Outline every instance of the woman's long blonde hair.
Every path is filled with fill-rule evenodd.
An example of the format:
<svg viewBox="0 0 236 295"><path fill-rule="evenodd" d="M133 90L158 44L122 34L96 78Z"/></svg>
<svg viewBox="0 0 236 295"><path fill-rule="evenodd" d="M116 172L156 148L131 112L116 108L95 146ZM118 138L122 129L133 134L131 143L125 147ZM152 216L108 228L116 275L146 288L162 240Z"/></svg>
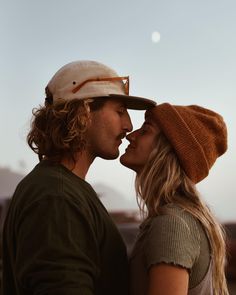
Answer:
<svg viewBox="0 0 236 295"><path fill-rule="evenodd" d="M225 275L225 265L226 261L225 248L225 237L223 229L204 202L202 201L200 196L196 189L195 185L186 175L180 165L177 157L172 148L163 134L158 134L157 143L155 148L150 155L149 160L144 167L141 173L137 175L135 185L138 199L138 203L142 213L148 218L161 214L163 205L171 203L178 204L182 208L194 216L201 223L207 234L211 247L211 251L213 263L213 289L215 295L228 295L228 292Z"/></svg>

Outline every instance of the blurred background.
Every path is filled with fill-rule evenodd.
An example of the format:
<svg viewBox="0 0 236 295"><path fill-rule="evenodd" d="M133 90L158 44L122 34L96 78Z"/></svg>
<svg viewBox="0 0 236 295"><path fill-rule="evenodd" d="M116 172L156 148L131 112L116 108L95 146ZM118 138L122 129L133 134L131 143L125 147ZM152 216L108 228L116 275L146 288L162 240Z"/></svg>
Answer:
<svg viewBox="0 0 236 295"><path fill-rule="evenodd" d="M130 94L154 99L159 103L167 101L174 104L199 104L212 109L222 114L228 126L229 143L228 152L217 161L208 178L200 183L198 187L204 198L217 217L228 229L230 256L230 281L236 280L236 264L232 265L235 255L236 239L235 226L236 218L235 185L236 179L234 171L236 166L236 118L235 114L236 104L235 96L236 92L236 2L232 0L149 0L143 1L85 0L40 0L0 0L0 129L1 141L0 166L0 200L2 205L1 218L4 218L7 203L17 184L38 162L37 157L27 146L25 138L29 129L32 109L44 103L44 88L52 76L60 67L69 62L82 59L99 61L115 69L119 75L130 75ZM87 180L92 184L123 233L126 232L127 243L131 244L139 222L134 187L135 174L119 164L119 160L107 161L96 159L87 176ZM141 125L144 113L140 111L130 111L134 129ZM125 149L128 142L124 141L121 150L121 154ZM127 237L132 232L130 238Z"/></svg>

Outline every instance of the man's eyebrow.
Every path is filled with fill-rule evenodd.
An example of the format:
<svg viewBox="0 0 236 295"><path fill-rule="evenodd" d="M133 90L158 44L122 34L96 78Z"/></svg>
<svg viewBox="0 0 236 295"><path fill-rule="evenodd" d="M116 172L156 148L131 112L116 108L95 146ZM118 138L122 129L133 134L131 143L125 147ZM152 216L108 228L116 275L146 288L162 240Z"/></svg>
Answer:
<svg viewBox="0 0 236 295"><path fill-rule="evenodd" d="M117 105L118 107L127 108L127 107L126 103L121 101L117 101Z"/></svg>

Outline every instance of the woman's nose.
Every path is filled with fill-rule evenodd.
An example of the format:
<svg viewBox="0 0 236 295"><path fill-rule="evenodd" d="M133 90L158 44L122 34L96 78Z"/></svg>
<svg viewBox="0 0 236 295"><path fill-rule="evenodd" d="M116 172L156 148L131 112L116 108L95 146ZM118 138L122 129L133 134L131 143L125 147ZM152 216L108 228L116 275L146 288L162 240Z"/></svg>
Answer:
<svg viewBox="0 0 236 295"><path fill-rule="evenodd" d="M129 142L133 142L135 139L135 135L137 130L136 130L132 132L127 135L126 138Z"/></svg>

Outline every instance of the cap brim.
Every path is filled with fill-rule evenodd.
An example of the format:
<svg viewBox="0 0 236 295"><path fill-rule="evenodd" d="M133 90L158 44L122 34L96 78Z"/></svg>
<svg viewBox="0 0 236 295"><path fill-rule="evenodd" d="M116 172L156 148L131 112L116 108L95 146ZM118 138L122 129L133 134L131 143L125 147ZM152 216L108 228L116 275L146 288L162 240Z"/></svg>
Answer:
<svg viewBox="0 0 236 295"><path fill-rule="evenodd" d="M148 109L156 106L156 102L152 100L145 98L133 96L124 95L116 94L110 94L109 97L114 98L120 99L124 100L126 105L128 109L141 110L146 110Z"/></svg>

